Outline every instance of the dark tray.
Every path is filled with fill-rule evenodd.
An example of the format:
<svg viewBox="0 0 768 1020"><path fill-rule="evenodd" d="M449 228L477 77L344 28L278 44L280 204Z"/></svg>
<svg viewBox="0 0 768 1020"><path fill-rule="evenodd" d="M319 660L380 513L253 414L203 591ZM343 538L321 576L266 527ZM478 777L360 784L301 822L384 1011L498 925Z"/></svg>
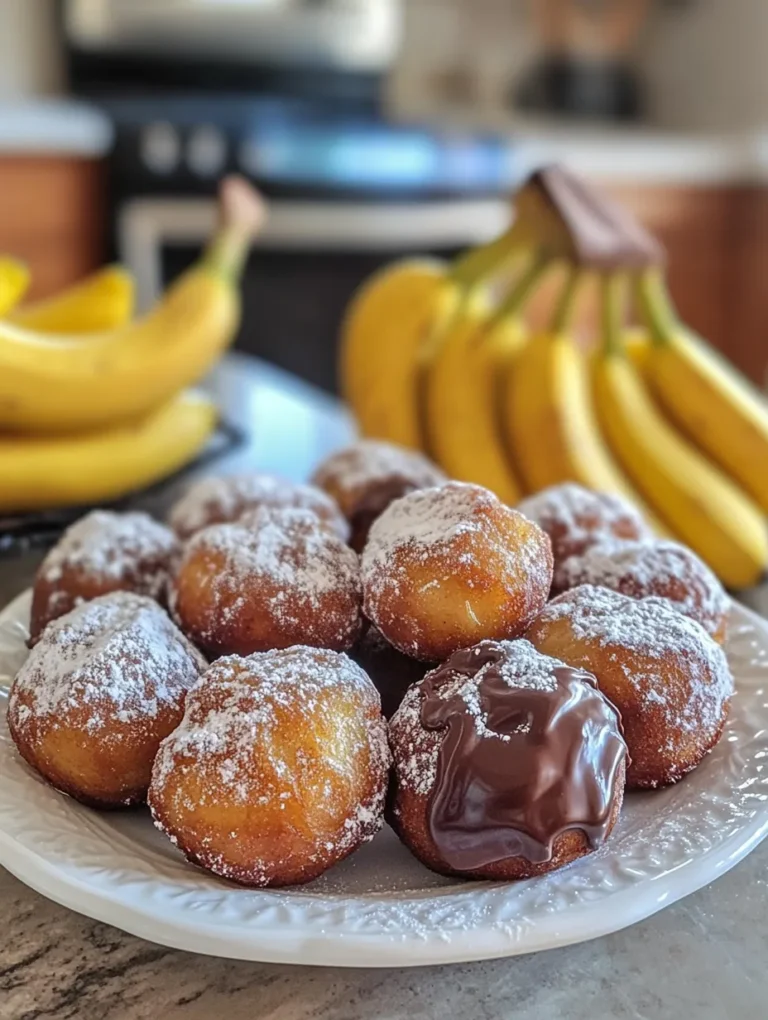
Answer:
<svg viewBox="0 0 768 1020"><path fill-rule="evenodd" d="M46 548L55 542L63 530L80 517L96 507L92 505L82 505L63 509L6 516L0 516L0 558L19 554L35 548ZM183 480L231 453L246 442L247 436L244 430L230 422L221 421L206 446L194 460L178 471L149 487L129 494L114 502L100 505L115 510L145 509L147 503L160 502L165 494L169 493Z"/></svg>

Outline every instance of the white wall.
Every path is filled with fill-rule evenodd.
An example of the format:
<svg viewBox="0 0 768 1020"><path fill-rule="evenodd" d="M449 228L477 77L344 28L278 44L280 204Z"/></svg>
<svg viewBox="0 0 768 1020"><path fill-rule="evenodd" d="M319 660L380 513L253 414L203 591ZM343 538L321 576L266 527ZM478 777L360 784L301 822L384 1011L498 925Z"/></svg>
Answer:
<svg viewBox="0 0 768 1020"><path fill-rule="evenodd" d="M688 0L675 5L656 3L640 43L637 62L645 80L651 124L683 130L726 130L768 126L768 0ZM514 80L528 63L534 51L528 16L528 0L404 0L406 40L391 94L396 111L414 115L444 112L448 105L437 95L446 70L462 63L474 68L476 83L471 115L480 123L495 115L512 115L505 103Z"/></svg>
<svg viewBox="0 0 768 1020"><path fill-rule="evenodd" d="M0 0L0 99L28 95L50 94L59 90L61 83L61 59L55 33L54 7L57 0Z"/></svg>
<svg viewBox="0 0 768 1020"><path fill-rule="evenodd" d="M696 129L732 129L768 125L768 0L691 0L679 9L668 7L655 11L644 42L640 63L646 77L651 115L654 121L666 126Z"/></svg>

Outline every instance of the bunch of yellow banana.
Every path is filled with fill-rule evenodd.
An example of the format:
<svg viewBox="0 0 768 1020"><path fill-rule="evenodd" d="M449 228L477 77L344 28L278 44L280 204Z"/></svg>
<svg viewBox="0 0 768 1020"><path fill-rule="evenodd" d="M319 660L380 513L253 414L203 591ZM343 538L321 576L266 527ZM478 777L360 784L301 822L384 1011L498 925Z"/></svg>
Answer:
<svg viewBox="0 0 768 1020"><path fill-rule="evenodd" d="M221 186L219 227L200 261L180 277L147 315L132 322L133 282L119 267L108 267L67 292L37 304L14 307L26 287L26 272L9 258L0 261L0 512L20 511L114 499L163 478L194 458L216 427L218 412L207 398L184 390L203 376L233 339L239 319L239 278L252 236L263 222L264 210L260 199L244 181L230 178Z"/></svg>
<svg viewBox="0 0 768 1020"><path fill-rule="evenodd" d="M341 385L364 434L422 449L436 459L449 475L488 486L510 503L550 485L572 480L592 489L620 493L638 504L659 532L684 540L734 589L757 584L768 568L768 412L762 399L735 372L677 322L663 289L658 246L627 213L606 201L568 172L554 168L535 175L518 197L516 224L501 238L450 267L425 260L396 264L366 283L353 302L343 333ZM590 358L569 328L578 286L588 274L604 281L602 344ZM546 332L529 335L523 317L525 300L552 265L567 269L560 300ZM634 278L647 331L626 330L621 305L621 279ZM514 262L518 276L497 294L500 271Z"/></svg>
<svg viewBox="0 0 768 1020"><path fill-rule="evenodd" d="M603 343L593 358L593 385L598 417L612 449L638 487L683 541L692 547L730 587L737 589L753 586L764 577L768 564L768 531L763 511L739 483L738 474L727 465L725 472L703 452L704 442L697 447L678 431L656 402L623 342L622 277L608 277L604 283ZM673 393L676 405L674 418L688 422L694 439L710 435L717 428L733 428L730 442L738 444L739 406L713 372L707 376L687 354L675 355L671 366L664 356L661 369L652 349L646 357L645 374L655 389L659 379L664 381L658 392L665 394L671 408ZM703 402L696 379L710 379L709 402ZM740 463L741 452L735 445L731 457ZM763 471L768 465L768 444L763 451ZM708 366L714 365L713 355L705 359ZM740 391L748 385L743 382L736 387ZM756 460L752 470L760 470Z"/></svg>

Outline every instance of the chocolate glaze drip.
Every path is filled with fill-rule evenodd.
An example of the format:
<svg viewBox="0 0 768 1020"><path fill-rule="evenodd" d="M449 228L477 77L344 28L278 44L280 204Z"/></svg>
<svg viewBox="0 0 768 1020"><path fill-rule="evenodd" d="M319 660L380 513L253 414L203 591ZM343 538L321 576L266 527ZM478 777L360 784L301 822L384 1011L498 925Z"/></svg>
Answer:
<svg viewBox="0 0 768 1020"><path fill-rule="evenodd" d="M613 803L617 776L626 754L619 714L597 688L593 675L565 666L554 669L555 689L513 687L502 678L502 665L508 653L501 643L487 641L456 653L422 682L421 724L428 730L448 729L439 751L436 780L428 803L428 824L434 844L447 865L455 871L469 871L518 855L535 864L551 860L554 838L569 829L581 829L594 849L605 840ZM484 731L460 694L444 699L437 694L441 686L462 676L472 678L485 667L477 688L485 726Z"/></svg>

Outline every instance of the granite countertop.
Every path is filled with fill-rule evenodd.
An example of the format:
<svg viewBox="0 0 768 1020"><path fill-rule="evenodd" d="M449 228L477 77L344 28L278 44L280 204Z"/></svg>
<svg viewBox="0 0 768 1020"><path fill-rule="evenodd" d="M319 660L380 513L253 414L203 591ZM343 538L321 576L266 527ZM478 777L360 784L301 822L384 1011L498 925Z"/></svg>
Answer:
<svg viewBox="0 0 768 1020"><path fill-rule="evenodd" d="M206 1020L221 1015L233 1020L428 1020L459 1017L465 1020L663 1020L693 1016L698 1020L765 1020L768 994L768 840L719 881L633 927L598 940L540 954L482 963L408 970L352 970L262 965L193 955L157 946L72 912L43 898L0 869L0 1020ZM325 450L347 440L350 427L333 402L271 368L238 356L229 360L214 378L213 388L232 417L252 423L253 441L236 456L300 478ZM30 553L0 560L0 607L30 585L40 554ZM768 611L768 600L756 599L756 608ZM286 433L293 452L286 456Z"/></svg>

